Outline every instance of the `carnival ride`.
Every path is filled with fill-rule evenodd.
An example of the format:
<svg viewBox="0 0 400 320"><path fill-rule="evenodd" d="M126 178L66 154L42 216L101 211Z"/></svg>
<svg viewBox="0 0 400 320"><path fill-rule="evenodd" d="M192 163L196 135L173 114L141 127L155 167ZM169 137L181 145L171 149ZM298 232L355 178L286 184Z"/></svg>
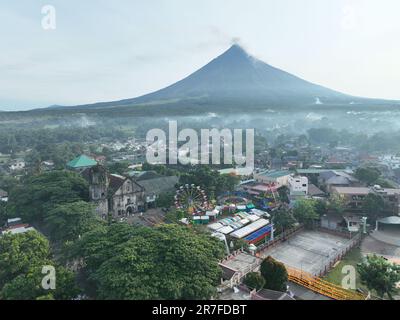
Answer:
<svg viewBox="0 0 400 320"><path fill-rule="evenodd" d="M202 187L192 184L185 184L179 188L176 192L175 197L175 207L178 209L183 210L192 215L200 214L209 208L209 202L205 191L200 188Z"/></svg>

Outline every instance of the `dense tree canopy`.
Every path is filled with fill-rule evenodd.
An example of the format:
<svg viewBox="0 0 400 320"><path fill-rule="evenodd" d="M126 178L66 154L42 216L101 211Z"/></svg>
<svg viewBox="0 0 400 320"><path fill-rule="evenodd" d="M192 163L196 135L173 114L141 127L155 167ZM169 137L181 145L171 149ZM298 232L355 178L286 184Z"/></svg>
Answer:
<svg viewBox="0 0 400 320"><path fill-rule="evenodd" d="M235 187L239 181L238 177L226 174L221 175L216 171L212 170L209 166L196 166L194 169L187 173L181 175L180 180L180 184L195 184L200 186L207 192L210 197L214 197L228 191L233 191Z"/></svg>
<svg viewBox="0 0 400 320"><path fill-rule="evenodd" d="M367 168L358 168L355 173L356 178L363 182L367 183L369 185L375 184L381 174L381 173L378 169L370 167L365 167Z"/></svg>
<svg viewBox="0 0 400 320"><path fill-rule="evenodd" d="M49 243L46 238L36 231L29 231L29 232L15 235L7 234L0 238L0 299L37 299L46 296L50 299L73 299L79 292L76 287L73 273L51 260ZM42 279L46 275L42 273L43 266L53 266L55 269L55 274L56 286L55 290L45 290L42 286Z"/></svg>
<svg viewBox="0 0 400 320"><path fill-rule="evenodd" d="M385 203L382 197L381 196L376 194L370 193L365 198L363 204L363 210L368 216L372 221L374 221L382 215L385 209Z"/></svg>
<svg viewBox="0 0 400 320"><path fill-rule="evenodd" d="M244 284L251 289L254 289L259 290L265 287L265 280L263 277L263 276L256 272L251 272L246 275L244 280Z"/></svg>
<svg viewBox="0 0 400 320"><path fill-rule="evenodd" d="M335 194L331 194L327 203L327 209L334 213L341 214L344 212L346 204L344 197L338 194L334 193ZM317 204L318 206L315 208L322 211L322 205L318 203L321 203L321 201L317 202Z"/></svg>
<svg viewBox="0 0 400 320"><path fill-rule="evenodd" d="M2 201L0 201L0 228L7 222L8 216L6 209L6 202Z"/></svg>
<svg viewBox="0 0 400 320"><path fill-rule="evenodd" d="M23 218L24 220L29 222L43 219L44 213L49 211L58 205L83 200L88 201L88 186L86 181L76 173L67 171L52 171L28 178L23 184L11 190L9 197L9 207L14 214Z"/></svg>
<svg viewBox="0 0 400 320"><path fill-rule="evenodd" d="M307 227L312 227L315 220L319 218L319 217L316 211L315 205L315 201L310 199L304 199L296 202L294 208L294 216L300 223L304 223Z"/></svg>
<svg viewBox="0 0 400 320"><path fill-rule="evenodd" d="M96 227L96 225L103 223L103 222L98 216L95 211L95 207L91 204L83 201L77 201L79 202L68 203L55 206L54 208L44 215L44 221L50 233L51 239L58 241L71 241L75 240L80 236Z"/></svg>
<svg viewBox="0 0 400 320"><path fill-rule="evenodd" d="M209 298L215 294L215 288L218 283L221 271L218 265L218 260L223 257L224 251L223 244L218 240L195 230L175 225L163 225L155 228L133 227L123 224L116 224L108 227L102 227L87 233L77 243L74 249L76 257L83 257L86 264L86 271L92 281L96 284L98 298L103 299L204 299Z"/></svg>
<svg viewBox="0 0 400 320"><path fill-rule="evenodd" d="M392 264L382 257L379 257L375 255L367 256L367 260L358 266L358 271L360 275L362 282L367 285L368 289L377 291L378 295L382 297L386 294L391 298L393 293L397 292L396 285L400 280L400 266L398 265Z"/></svg>
<svg viewBox="0 0 400 320"><path fill-rule="evenodd" d="M288 280L288 276L287 271L284 265L274 259L270 256L266 257L261 264L260 270L261 274L265 280L265 285L263 286L267 289L284 292L287 290L286 284Z"/></svg>
<svg viewBox="0 0 400 320"><path fill-rule="evenodd" d="M293 216L292 212L283 208L278 210L273 213L273 219L274 227L277 233L278 234L283 232L284 231L293 227L297 221L296 220Z"/></svg>

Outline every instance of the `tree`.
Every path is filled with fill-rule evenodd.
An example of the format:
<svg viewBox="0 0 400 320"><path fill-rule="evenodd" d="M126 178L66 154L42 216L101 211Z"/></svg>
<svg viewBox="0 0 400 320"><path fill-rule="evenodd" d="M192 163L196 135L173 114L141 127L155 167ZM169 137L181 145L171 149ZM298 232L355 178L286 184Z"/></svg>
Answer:
<svg viewBox="0 0 400 320"><path fill-rule="evenodd" d="M288 280L288 276L287 271L284 265L274 259L270 256L269 256L263 260L261 264L260 269L261 274L265 281L264 288L268 289L282 292L286 292L287 289L286 284Z"/></svg>
<svg viewBox="0 0 400 320"><path fill-rule="evenodd" d="M186 217L187 219L188 215L184 210L177 209L174 207L167 212L165 216L166 222L173 223L177 223L182 219Z"/></svg>
<svg viewBox="0 0 400 320"><path fill-rule="evenodd" d="M77 243L75 256L83 258L86 264L85 271L97 287L97 298L102 299L207 299L215 295L221 271L218 262L224 255L224 247L222 242L201 231L172 224L153 228L139 227L134 228L122 223L96 229L85 234Z"/></svg>
<svg viewBox="0 0 400 320"><path fill-rule="evenodd" d="M109 172L114 173L121 175L124 175L129 169L130 163L127 161L123 161L121 162L114 162L108 166L108 168Z"/></svg>
<svg viewBox="0 0 400 320"><path fill-rule="evenodd" d="M70 203L82 200L87 201L89 200L88 184L81 176L76 173L67 171L52 171L28 178L22 185L11 190L9 197L8 207L13 214L20 217L29 222L36 222L43 219L44 214L60 204Z"/></svg>
<svg viewBox="0 0 400 320"><path fill-rule="evenodd" d="M8 217L6 209L6 202L0 201L0 229L7 221Z"/></svg>
<svg viewBox="0 0 400 320"><path fill-rule="evenodd" d="M385 207L385 203L382 197L379 195L373 193L369 193L365 198L363 204L363 210L368 216L372 221L376 221L382 214L384 211Z"/></svg>
<svg viewBox="0 0 400 320"><path fill-rule="evenodd" d="M327 209L338 214L342 214L344 212L346 203L344 197L338 194L334 193L333 195L332 193L328 201L327 208Z"/></svg>
<svg viewBox="0 0 400 320"><path fill-rule="evenodd" d="M316 212L320 217L326 214L328 210L328 206L326 202L327 201L321 200L320 199L315 201L315 210Z"/></svg>
<svg viewBox="0 0 400 320"><path fill-rule="evenodd" d="M196 166L193 170L180 176L180 184L194 184L198 185L205 190L210 198L216 195L229 191L233 191L240 179L236 176L229 175L225 174L222 175L217 171L212 170L209 166Z"/></svg>
<svg viewBox="0 0 400 320"><path fill-rule="evenodd" d="M376 184L383 188L396 189L396 186L394 184L387 180L381 177L379 178L375 181L375 185Z"/></svg>
<svg viewBox="0 0 400 320"><path fill-rule="evenodd" d="M234 250L242 249L247 250L249 247L249 243L247 242L243 239L232 239L229 243L231 249Z"/></svg>
<svg viewBox="0 0 400 320"><path fill-rule="evenodd" d="M75 277L73 273L51 260L50 255L50 247L46 238L36 231L30 231L25 233L13 235L7 234L0 237L0 300L3 299L17 300L36 299L46 296L53 299L73 299L79 292L75 283ZM43 266L52 266L55 268L56 284L56 289L51 291L47 290L42 287L42 280L44 276L42 273Z"/></svg>
<svg viewBox="0 0 400 320"><path fill-rule="evenodd" d="M288 203L290 202L288 194L289 194L289 189L285 186L282 187L278 189L279 198L281 202Z"/></svg>
<svg viewBox="0 0 400 320"><path fill-rule="evenodd" d="M294 216L299 222L304 224L308 227L312 227L315 220L317 220L319 217L316 211L315 206L315 200L304 199L296 202L294 208Z"/></svg>
<svg viewBox="0 0 400 320"><path fill-rule="evenodd" d="M379 177L380 177L381 173L377 168L369 167L365 167L367 168L358 168L355 173L355 177L361 181L366 183L369 185L371 185L375 183Z"/></svg>
<svg viewBox="0 0 400 320"><path fill-rule="evenodd" d="M174 204L174 197L175 193L173 192L164 192L166 193L161 193L156 200L156 203L157 207L169 208L170 207Z"/></svg>
<svg viewBox="0 0 400 320"><path fill-rule="evenodd" d="M375 255L367 256L367 260L358 266L358 271L360 275L362 283L363 283L367 286L369 290L375 290L379 296L383 298L384 294L388 295L391 300L392 298L392 294L397 292L396 285L400 280L400 266L398 265L392 264L382 257L379 257Z"/></svg>
<svg viewBox="0 0 400 320"><path fill-rule="evenodd" d="M12 176L8 176L4 175L5 176L0 176L0 188L10 193L11 190L18 185L18 180Z"/></svg>
<svg viewBox="0 0 400 320"><path fill-rule="evenodd" d="M4 286L0 292L0 298L7 300L43 300L46 296L46 300L69 300L75 297L79 294L79 290L76 285L75 281L75 277L73 273L65 268L54 264L54 262L50 261L42 261L48 265L55 265L56 287L55 290L47 289L42 288L42 280L44 276L42 273L42 265L33 265L26 274L21 274L16 277L4 285Z"/></svg>
<svg viewBox="0 0 400 320"><path fill-rule="evenodd" d="M82 201L77 201L79 202L68 203L56 206L47 213L45 214L44 221L49 230L52 239L56 241L71 241L75 240L80 236L94 228L97 225L103 223L96 214L94 206L92 204Z"/></svg>
<svg viewBox="0 0 400 320"><path fill-rule="evenodd" d="M25 233L13 235L7 234L0 237L0 288L4 286L4 284L8 282L20 274L26 274L32 265L40 265L47 259L48 259L50 247L47 239L36 231L30 231Z"/></svg>
<svg viewBox="0 0 400 320"><path fill-rule="evenodd" d="M247 274L244 279L244 284L251 289L256 289L257 291L265 287L265 280L263 277L263 276L256 272L251 272Z"/></svg>
<svg viewBox="0 0 400 320"><path fill-rule="evenodd" d="M296 221L292 214L289 210L281 209L278 210L273 213L273 219L274 227L277 233L279 234L283 232L288 229L292 228L295 225Z"/></svg>

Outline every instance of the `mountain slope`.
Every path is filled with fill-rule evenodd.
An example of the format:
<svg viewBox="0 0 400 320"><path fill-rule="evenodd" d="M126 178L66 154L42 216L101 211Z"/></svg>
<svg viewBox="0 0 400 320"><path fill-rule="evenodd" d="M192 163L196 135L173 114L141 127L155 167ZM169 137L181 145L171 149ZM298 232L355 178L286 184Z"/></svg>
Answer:
<svg viewBox="0 0 400 320"><path fill-rule="evenodd" d="M174 99L201 98L227 99L234 98L259 101L265 102L298 99L302 101L308 101L311 105L318 97L322 102L324 99L333 100L351 100L351 97L317 85L312 84L286 72L273 67L248 55L242 48L237 45L233 45L229 50L186 78L168 87L147 95L134 99L129 101L133 103L142 103Z"/></svg>
<svg viewBox="0 0 400 320"><path fill-rule="evenodd" d="M218 107L220 112L227 106L241 108L245 106L247 111L253 107L286 106L290 105L299 106L324 105L324 104L339 105L354 103L372 103L377 102L384 103L383 100L368 99L353 97L309 82L267 64L249 55L239 45L233 45L232 47L203 67L186 78L158 91L136 98L110 102L104 102L88 105L77 106L74 108L97 108L128 107L138 105L150 107L159 106L174 108L184 108L185 104L197 105L203 108Z"/></svg>

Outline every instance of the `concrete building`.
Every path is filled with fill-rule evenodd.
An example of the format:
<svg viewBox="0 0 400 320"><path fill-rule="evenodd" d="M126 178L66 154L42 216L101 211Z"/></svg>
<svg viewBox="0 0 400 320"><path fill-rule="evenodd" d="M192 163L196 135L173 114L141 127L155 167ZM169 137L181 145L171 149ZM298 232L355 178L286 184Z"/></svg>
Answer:
<svg viewBox="0 0 400 320"><path fill-rule="evenodd" d="M304 176L290 176L288 179L288 185L290 193L290 195L304 195L304 196L308 195L308 178Z"/></svg>
<svg viewBox="0 0 400 320"><path fill-rule="evenodd" d="M269 184L274 183L279 187L284 186L288 186L288 182L290 175L291 177L291 172L286 170L281 170L283 171L267 171L259 173L254 173L254 178L257 182Z"/></svg>
<svg viewBox="0 0 400 320"><path fill-rule="evenodd" d="M11 163L10 167L9 167L11 171L19 171L24 169L26 165L25 161L22 159L16 159Z"/></svg>
<svg viewBox="0 0 400 320"><path fill-rule="evenodd" d="M396 189L382 188L379 186L375 186L373 187L335 187L331 190L333 194L338 194L345 199L346 204L348 209L355 210L361 210L363 206L366 196L371 193L377 195L381 196L384 201L386 205L385 206L388 212L396 215L400 215L400 189Z"/></svg>

